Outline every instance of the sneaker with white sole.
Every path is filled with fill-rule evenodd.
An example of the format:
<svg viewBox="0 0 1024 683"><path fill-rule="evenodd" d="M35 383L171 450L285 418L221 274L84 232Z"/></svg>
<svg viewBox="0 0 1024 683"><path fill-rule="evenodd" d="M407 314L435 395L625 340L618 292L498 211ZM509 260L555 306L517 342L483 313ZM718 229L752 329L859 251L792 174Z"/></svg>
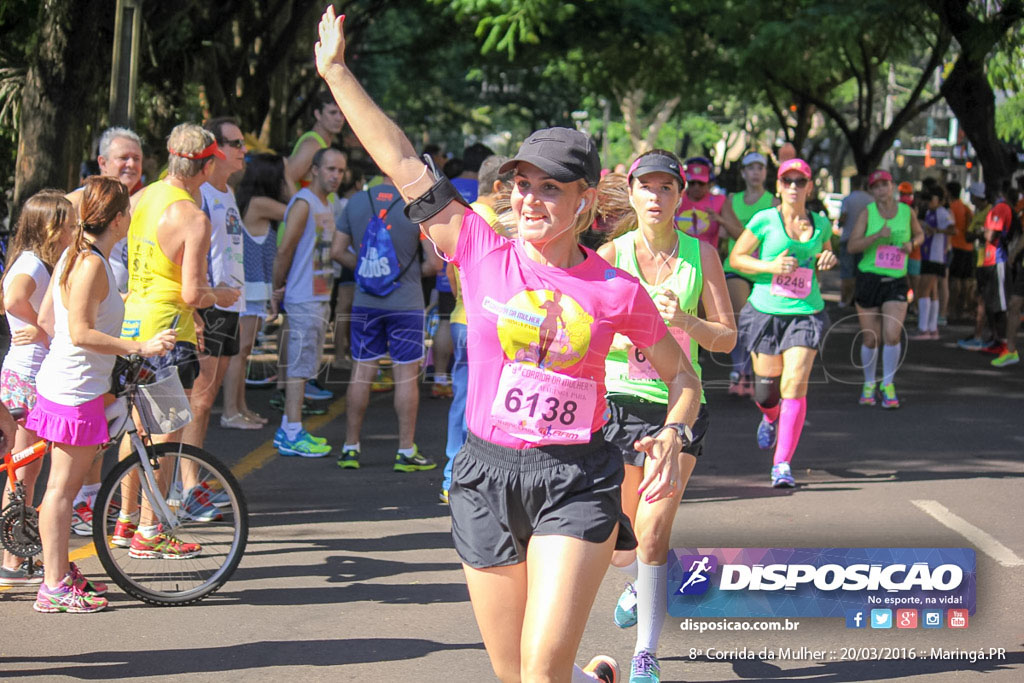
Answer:
<svg viewBox="0 0 1024 683"><path fill-rule="evenodd" d="M70 612L75 613L89 613L99 611L105 608L108 603L105 598L83 591L75 585L73 575L69 572L56 587L51 589L44 583L40 585L33 607L37 612L48 613Z"/></svg>
<svg viewBox="0 0 1024 683"><path fill-rule="evenodd" d="M628 582L625 587L616 604L613 617L614 623L620 628L628 628L637 625L637 595L634 583Z"/></svg>
<svg viewBox="0 0 1024 683"><path fill-rule="evenodd" d="M331 452L331 446L314 440L309 433L301 429L295 439L289 439L285 431L279 428L274 440L278 443L277 450L281 456L295 456L307 458L318 458L328 456Z"/></svg>
<svg viewBox="0 0 1024 683"><path fill-rule="evenodd" d="M0 586L38 585L42 583L44 574L42 563L37 561L33 564L31 559L25 559L16 569L9 569L0 565Z"/></svg>
<svg viewBox="0 0 1024 683"><path fill-rule="evenodd" d="M795 481L792 475L789 463L784 462L776 464L772 467L771 474L772 487L777 488L791 488L795 487Z"/></svg>
<svg viewBox="0 0 1024 683"><path fill-rule="evenodd" d="M642 650L632 657L631 668L629 683L660 683L660 665L657 658L649 650Z"/></svg>
<svg viewBox="0 0 1024 683"><path fill-rule="evenodd" d="M91 536L93 532L92 528L93 516L93 512L88 502L82 500L74 508L72 512L71 523L71 531L78 536Z"/></svg>

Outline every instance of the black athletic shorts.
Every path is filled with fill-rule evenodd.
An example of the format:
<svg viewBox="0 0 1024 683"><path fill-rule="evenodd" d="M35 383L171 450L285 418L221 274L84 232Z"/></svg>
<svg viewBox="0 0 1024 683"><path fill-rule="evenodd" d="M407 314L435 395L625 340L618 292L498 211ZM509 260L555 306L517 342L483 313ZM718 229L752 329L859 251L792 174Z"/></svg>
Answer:
<svg viewBox="0 0 1024 683"><path fill-rule="evenodd" d="M976 259L975 252L955 248L951 250L952 256L949 271L950 277L956 279L967 279L974 276Z"/></svg>
<svg viewBox="0 0 1024 683"><path fill-rule="evenodd" d="M921 263L921 275L933 275L941 278L945 276L947 267L945 263L922 260Z"/></svg>
<svg viewBox="0 0 1024 683"><path fill-rule="evenodd" d="M666 405L652 402L626 394L608 394L607 399L611 417L601 431L605 440L617 447L620 451L625 464L640 467L644 465L646 453L635 450L633 446L636 441L646 436L655 436L663 427L666 414ZM703 453L703 442L709 426L709 416L706 404L701 404L697 418L692 430L695 441L683 451L699 458Z"/></svg>
<svg viewBox="0 0 1024 683"><path fill-rule="evenodd" d="M204 322L203 336L205 348L203 354L209 356L233 356L238 354L240 349L239 334L239 313L220 310L213 307L198 310Z"/></svg>
<svg viewBox="0 0 1024 683"><path fill-rule="evenodd" d="M987 312L992 313L1005 312L1007 308L1007 275L1005 263L998 263L991 266L981 266L977 268L976 274L979 293L982 297Z"/></svg>
<svg viewBox="0 0 1024 683"><path fill-rule="evenodd" d="M896 277L890 277L862 271L857 274L855 286L855 302L861 307L867 309L880 308L885 302L907 302L909 286L906 276Z"/></svg>
<svg viewBox="0 0 1024 683"><path fill-rule="evenodd" d="M757 310L748 302L740 312L738 328L738 337L746 342L748 352L771 355L779 355L789 348L799 346L815 349L819 348L829 321L827 313L823 310L813 314L797 315L768 314Z"/></svg>
<svg viewBox="0 0 1024 683"><path fill-rule="evenodd" d="M199 374L200 368L196 346L190 342L182 342L178 341L169 352L162 356L153 356L145 359L143 365L154 372L165 367L177 367L180 381L185 390L191 390Z"/></svg>
<svg viewBox="0 0 1024 683"><path fill-rule="evenodd" d="M567 536L594 543L606 542L618 523L616 550L632 550L637 544L632 528L621 507L621 487L624 471L622 458L618 449L602 439L598 432L589 444L544 446L539 448L515 449L493 444L469 432L465 443L454 460L452 481L449 496L454 545L463 562L476 569L518 564L525 561L529 540L535 535Z"/></svg>

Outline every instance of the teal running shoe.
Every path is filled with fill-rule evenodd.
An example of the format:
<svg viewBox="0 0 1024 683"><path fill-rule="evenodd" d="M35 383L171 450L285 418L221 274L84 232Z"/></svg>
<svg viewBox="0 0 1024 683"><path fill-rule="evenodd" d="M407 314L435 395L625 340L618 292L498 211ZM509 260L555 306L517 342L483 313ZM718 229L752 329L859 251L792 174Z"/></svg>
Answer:
<svg viewBox="0 0 1024 683"><path fill-rule="evenodd" d="M327 456L332 451L331 446L313 440L308 432L302 429L294 440L288 438L284 431L279 429L274 441L278 442L277 449L282 456L295 456L309 458L318 458Z"/></svg>
<svg viewBox="0 0 1024 683"><path fill-rule="evenodd" d="M629 683L660 683L660 665L657 658L650 652L646 650L642 650L632 658L631 669Z"/></svg>
<svg viewBox="0 0 1024 683"><path fill-rule="evenodd" d="M628 628L637 625L637 594L633 583L627 583L616 604L614 612L614 622L620 628Z"/></svg>

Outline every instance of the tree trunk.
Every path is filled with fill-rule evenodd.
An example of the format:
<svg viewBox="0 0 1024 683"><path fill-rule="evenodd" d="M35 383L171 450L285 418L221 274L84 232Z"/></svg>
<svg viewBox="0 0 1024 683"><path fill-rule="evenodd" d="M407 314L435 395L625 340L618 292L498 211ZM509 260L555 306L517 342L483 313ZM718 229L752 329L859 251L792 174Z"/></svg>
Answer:
<svg viewBox="0 0 1024 683"><path fill-rule="evenodd" d="M22 103L15 177L14 204L15 211L31 195L46 187L71 189L77 185L79 167L89 123L93 121L97 102L105 99L107 81L103 74L109 73L114 4L105 0L45 0L40 4L38 49L27 73Z"/></svg>

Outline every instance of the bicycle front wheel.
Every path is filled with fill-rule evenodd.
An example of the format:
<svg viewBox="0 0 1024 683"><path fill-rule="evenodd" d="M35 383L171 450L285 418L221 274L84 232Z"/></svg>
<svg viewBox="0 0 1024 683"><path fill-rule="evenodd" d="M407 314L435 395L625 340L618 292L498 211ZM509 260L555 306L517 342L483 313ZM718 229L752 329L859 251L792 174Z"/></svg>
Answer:
<svg viewBox="0 0 1024 683"><path fill-rule="evenodd" d="M248 513L245 498L233 474L216 457L200 448L178 442L153 445L160 466L156 471L156 489L166 505L150 505L140 481L147 476L137 453L119 463L105 476L94 507L93 537L98 556L109 577L129 595L151 604L166 606L191 604L213 593L229 580L243 556L248 534ZM158 527L156 536L151 538L135 531L138 524ZM161 507L170 513L169 517L160 512Z"/></svg>

